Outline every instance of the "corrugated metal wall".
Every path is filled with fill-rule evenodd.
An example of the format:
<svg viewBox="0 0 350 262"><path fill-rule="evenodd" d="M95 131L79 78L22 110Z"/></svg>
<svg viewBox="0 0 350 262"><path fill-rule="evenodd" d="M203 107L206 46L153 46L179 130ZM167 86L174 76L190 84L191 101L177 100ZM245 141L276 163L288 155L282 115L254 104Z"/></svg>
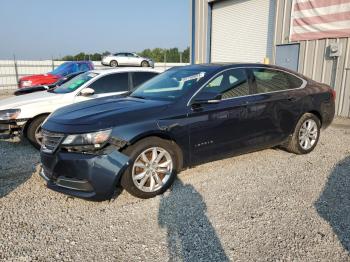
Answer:
<svg viewBox="0 0 350 262"><path fill-rule="evenodd" d="M298 71L303 74L313 79L330 85L335 71L334 87L337 93L336 109L336 113L341 116L350 117L350 38L341 38L339 39L327 39L307 41L300 41L299 66ZM215 2L212 0L195 0L195 44L194 53L196 63L203 63L208 61L208 39L210 39L210 34L208 37L208 2ZM276 5L274 47L279 44L288 44L290 27L292 0L277 0ZM337 61L328 57L326 53L328 45L333 42L337 42L340 44L341 54ZM271 61L274 62L275 48L273 50L273 57Z"/></svg>
<svg viewBox="0 0 350 262"><path fill-rule="evenodd" d="M350 117L350 60L349 56L350 48L350 38L342 38L338 39L328 39L305 41L300 41L299 66L298 71L303 74L317 81L325 83L330 85L332 82L332 77L335 77L334 86L337 94L336 113L341 116ZM292 4L292 0L278 0L276 8L276 20L275 45L282 44L289 44L289 37ZM341 52L341 56L336 60L328 57L326 52L329 44L335 42L340 43Z"/></svg>
<svg viewBox="0 0 350 262"><path fill-rule="evenodd" d="M208 53L207 51L209 47L208 42L209 42L208 35L208 1L206 0L196 0L194 1L195 7L195 21L194 19L195 25L195 42L191 44L194 45L193 51L194 49L195 53L195 61L191 62L198 63L204 63L208 61Z"/></svg>

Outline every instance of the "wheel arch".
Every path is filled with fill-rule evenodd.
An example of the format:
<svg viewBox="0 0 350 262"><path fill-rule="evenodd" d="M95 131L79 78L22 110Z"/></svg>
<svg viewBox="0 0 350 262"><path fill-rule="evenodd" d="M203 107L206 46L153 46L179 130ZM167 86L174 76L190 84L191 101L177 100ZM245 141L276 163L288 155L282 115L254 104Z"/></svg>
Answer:
<svg viewBox="0 0 350 262"><path fill-rule="evenodd" d="M306 113L310 113L316 116L320 121L321 127L322 127L323 120L322 116L320 112L316 110L312 110Z"/></svg>
<svg viewBox="0 0 350 262"><path fill-rule="evenodd" d="M48 112L46 113L42 113L31 118L27 121L22 129L22 137L23 135L26 139L27 137L27 132L28 128L33 121L38 118L42 116L46 116L44 115L48 116L50 113Z"/></svg>
<svg viewBox="0 0 350 262"><path fill-rule="evenodd" d="M179 171L182 170L185 165L184 158L185 160L184 152L185 154L185 150L177 143L176 139L169 134L164 132L150 132L135 137L129 141L127 145L123 150L132 145L142 140L149 138L154 137L169 141L170 142L175 146L175 150L177 151L178 155L179 167Z"/></svg>
<svg viewBox="0 0 350 262"><path fill-rule="evenodd" d="M142 66L142 63L145 62L149 65L147 66L150 66L150 63L146 60L145 59L141 61L140 66Z"/></svg>
<svg viewBox="0 0 350 262"><path fill-rule="evenodd" d="M111 66L112 62L116 62L118 66L119 64L119 63L117 59L114 58L109 61L109 65Z"/></svg>

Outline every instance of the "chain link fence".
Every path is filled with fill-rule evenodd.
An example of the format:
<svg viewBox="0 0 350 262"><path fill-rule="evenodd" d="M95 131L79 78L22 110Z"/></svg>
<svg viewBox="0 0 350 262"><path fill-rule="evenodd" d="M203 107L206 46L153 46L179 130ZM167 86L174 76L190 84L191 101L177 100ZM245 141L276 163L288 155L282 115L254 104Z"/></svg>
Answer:
<svg viewBox="0 0 350 262"><path fill-rule="evenodd" d="M51 71L66 61L44 60L37 61L17 60L0 60L0 91L11 90L18 88L18 81L21 77L29 75L38 74L43 74L47 73ZM184 63L155 63L155 69L161 70L165 70L174 66L188 65ZM110 69L110 67L105 66L101 65L101 61L92 61L94 65L95 69Z"/></svg>

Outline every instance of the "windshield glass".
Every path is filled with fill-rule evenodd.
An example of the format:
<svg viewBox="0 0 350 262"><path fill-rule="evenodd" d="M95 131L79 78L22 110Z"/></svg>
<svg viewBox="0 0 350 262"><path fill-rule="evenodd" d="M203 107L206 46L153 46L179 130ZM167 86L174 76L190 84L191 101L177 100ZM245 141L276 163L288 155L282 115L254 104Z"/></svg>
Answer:
<svg viewBox="0 0 350 262"><path fill-rule="evenodd" d="M175 69L171 69L151 79L143 84L138 88L131 94L132 97L136 97L148 99L163 100L173 100L185 94L188 90L192 88L194 84L204 77L207 72L203 70L203 68L198 69L182 68L177 68Z"/></svg>
<svg viewBox="0 0 350 262"><path fill-rule="evenodd" d="M57 87L53 90L54 93L58 93L60 94L64 93L68 93L72 92L76 90L84 84L99 74L91 72L86 72L75 77L63 84Z"/></svg>
<svg viewBox="0 0 350 262"><path fill-rule="evenodd" d="M62 75L67 72L71 70L70 69L73 65L70 63L63 63L52 71L49 73L56 75Z"/></svg>

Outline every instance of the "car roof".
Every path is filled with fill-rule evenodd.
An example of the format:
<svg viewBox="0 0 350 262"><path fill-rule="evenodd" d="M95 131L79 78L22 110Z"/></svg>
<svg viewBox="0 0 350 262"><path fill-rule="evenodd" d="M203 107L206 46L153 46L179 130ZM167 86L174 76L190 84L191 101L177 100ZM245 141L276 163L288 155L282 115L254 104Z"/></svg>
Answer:
<svg viewBox="0 0 350 262"><path fill-rule="evenodd" d="M184 66L184 67L195 68L210 68L217 69L229 67L252 67L256 66L261 67L261 66L266 67L273 67L270 65L259 63L253 63L235 62L218 62L216 63L208 63L196 64Z"/></svg>
<svg viewBox="0 0 350 262"><path fill-rule="evenodd" d="M161 70L157 70L152 68L132 67L120 67L122 68L105 69L101 69L93 70L89 71L92 72L100 74L121 73L122 72L146 72L161 73Z"/></svg>
<svg viewBox="0 0 350 262"><path fill-rule="evenodd" d="M90 61L67 61L61 64L67 64L71 63L80 64L85 63L83 64L89 63L93 63Z"/></svg>
<svg viewBox="0 0 350 262"><path fill-rule="evenodd" d="M297 72L295 72L286 68L274 65L268 64L258 63L254 63L234 62L220 62L218 63L213 63L195 64L191 65L183 66L183 68L187 68L198 69L208 70L208 69L212 71L223 70L227 68L237 68L241 67L245 68L254 67L261 67L274 69L278 69L292 73L301 76L304 78L306 77L301 75Z"/></svg>

